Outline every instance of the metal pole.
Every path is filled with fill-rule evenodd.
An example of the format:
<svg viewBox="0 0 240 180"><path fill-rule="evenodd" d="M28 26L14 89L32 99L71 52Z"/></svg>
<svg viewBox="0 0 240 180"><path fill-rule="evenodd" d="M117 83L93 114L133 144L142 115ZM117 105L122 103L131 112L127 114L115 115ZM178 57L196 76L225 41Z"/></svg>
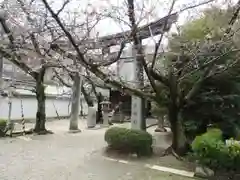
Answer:
<svg viewBox="0 0 240 180"><path fill-rule="evenodd" d="M12 92L9 88L9 90L8 93L9 91L8 96L8 103L9 107L8 116L8 121L10 125L11 123L11 119L12 105Z"/></svg>
<svg viewBox="0 0 240 180"><path fill-rule="evenodd" d="M8 91L8 103L9 107L8 116L7 126L6 127L5 132L6 134L9 130L9 136L12 137L12 133L14 128L14 124L11 118L12 108L12 87L10 87Z"/></svg>
<svg viewBox="0 0 240 180"><path fill-rule="evenodd" d="M15 86L16 74L16 69L15 65L12 64L12 74L10 86L8 89L8 98L9 110L8 117L7 130L10 131L10 137L12 137L12 133L14 129L14 123L12 119L11 120L12 108L12 103L13 91L14 91L13 87Z"/></svg>
<svg viewBox="0 0 240 180"><path fill-rule="evenodd" d="M25 128L25 121L23 109L23 102L21 97L20 101L21 105L21 115L22 119L21 120L23 133L23 137L26 133Z"/></svg>

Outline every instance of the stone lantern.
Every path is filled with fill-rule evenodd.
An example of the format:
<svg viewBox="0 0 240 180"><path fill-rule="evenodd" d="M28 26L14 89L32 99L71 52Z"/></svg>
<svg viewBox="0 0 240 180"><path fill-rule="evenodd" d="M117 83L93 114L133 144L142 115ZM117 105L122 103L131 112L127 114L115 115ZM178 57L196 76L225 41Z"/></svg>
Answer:
<svg viewBox="0 0 240 180"><path fill-rule="evenodd" d="M107 101L104 101L100 103L102 107L103 121L103 126L109 126L109 120L110 106L111 102Z"/></svg>

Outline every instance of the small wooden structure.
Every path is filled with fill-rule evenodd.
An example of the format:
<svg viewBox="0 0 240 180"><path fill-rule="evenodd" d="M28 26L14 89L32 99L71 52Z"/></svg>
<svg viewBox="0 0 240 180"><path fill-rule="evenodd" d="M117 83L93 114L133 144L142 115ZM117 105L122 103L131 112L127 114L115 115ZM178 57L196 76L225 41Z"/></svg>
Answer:
<svg viewBox="0 0 240 180"><path fill-rule="evenodd" d="M131 114L131 96L126 94L121 93L120 91L111 89L110 91L110 95L111 109L115 109L119 104L120 102L122 103L121 108L122 113L126 116L130 116ZM119 110L119 107L116 111L118 114L120 109Z"/></svg>
<svg viewBox="0 0 240 180"><path fill-rule="evenodd" d="M123 94L123 93L117 90L111 89L110 92L110 101L111 105L110 107L113 111L116 107L117 108L115 114L116 117L120 116L121 113L124 116L131 117L131 108L132 96L127 94ZM148 100L146 103L146 115L147 117L151 116L151 104ZM113 121L119 121L116 119L121 119L120 117L118 118L113 118ZM121 102L121 106L120 104Z"/></svg>

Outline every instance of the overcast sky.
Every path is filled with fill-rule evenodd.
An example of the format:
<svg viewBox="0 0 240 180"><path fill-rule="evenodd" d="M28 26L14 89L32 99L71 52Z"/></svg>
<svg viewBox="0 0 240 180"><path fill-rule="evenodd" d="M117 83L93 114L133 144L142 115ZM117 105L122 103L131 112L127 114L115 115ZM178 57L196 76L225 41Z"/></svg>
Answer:
<svg viewBox="0 0 240 180"><path fill-rule="evenodd" d="M66 7L66 11L72 11L79 12L87 10L90 11L103 12L103 10L115 12L118 11L122 14L118 16L125 21L128 21L127 16L123 15L126 13L126 0L71 0L71 3ZM138 12L144 7L144 10L140 17L138 14L138 20L142 20L140 24L145 24L148 22L156 20L162 17L166 16L170 6L171 0L136 0L136 8ZM99 22L95 28L92 34L94 37L98 31L99 36L103 36L123 31L129 29L129 27L123 23L119 23L114 20L109 18L105 18L105 19ZM201 10L202 10L210 5L205 5L198 8L192 9L180 14L177 25L180 25L187 21L191 18L195 17L200 14ZM174 7L174 12L178 11L186 7L206 1L207 0L178 0ZM55 10L59 9L61 7L63 0L55 0L52 6ZM230 0L215 0L214 4L220 5L225 4L230 1ZM152 38L151 38L144 41L144 44L152 44L153 42ZM236 2L238 0L231 0L233 2ZM172 31L174 31L174 27L173 25Z"/></svg>
<svg viewBox="0 0 240 180"><path fill-rule="evenodd" d="M127 17L125 17L123 13L126 13L126 0L71 0L71 1L66 8L66 11L79 12L88 9L88 11L92 11L93 9L97 12L103 12L101 11L106 10L109 12L112 8L117 7L117 10L112 10L113 11L118 11L121 13L120 18L128 21ZM160 18L166 16L170 6L171 2L170 0L135 0L136 7L134 8L138 11L144 7L144 12L141 16L141 19L138 15L138 19L143 20L143 15L145 21L152 21ZM114 33L118 32L122 30L122 28L127 28L122 24L120 25L115 21L109 18L106 18L99 23L96 27L100 34L101 35L105 35ZM174 7L174 12L178 11L183 8L203 2L208 0L178 0ZM180 14L178 21L181 24L188 19L190 15L192 16L198 14L201 10L205 8L210 5L205 5L198 8L195 8ZM56 10L60 8L64 0L55 0L52 7ZM230 0L216 0L214 4L219 4L217 5L225 4L230 1ZM233 2L238 0L231 0Z"/></svg>
<svg viewBox="0 0 240 180"><path fill-rule="evenodd" d="M70 0L70 3L65 7L65 12L61 13L61 16L66 16L67 13L71 12L75 12L80 15L78 20L84 22L85 19L82 15L84 11L101 13L108 14L105 12L110 12L113 16L118 17L124 21L128 23L127 11L126 2L128 0ZM137 21L141 20L139 25L143 25L147 23L158 19L167 15L171 4L171 0L135 0L135 6L137 17ZM101 36L108 35L122 31L129 30L129 26L122 22L120 23L115 20L111 18L104 18L95 26L94 30L91 34L94 38L97 33ZM180 14L177 24L180 25L187 21L191 18L195 17L200 14L201 10L210 5L205 5L198 8L191 9ZM185 7L187 7L209 0L176 0L173 12L176 12ZM48 0L54 10L56 11L61 8L62 4L65 0ZM215 0L214 3L220 5L230 1L235 2L238 0ZM144 44L152 44L152 38L145 40ZM42 4L42 0L35 0L35 2ZM16 0L4 0L7 1L18 1ZM171 30L174 31L174 25Z"/></svg>

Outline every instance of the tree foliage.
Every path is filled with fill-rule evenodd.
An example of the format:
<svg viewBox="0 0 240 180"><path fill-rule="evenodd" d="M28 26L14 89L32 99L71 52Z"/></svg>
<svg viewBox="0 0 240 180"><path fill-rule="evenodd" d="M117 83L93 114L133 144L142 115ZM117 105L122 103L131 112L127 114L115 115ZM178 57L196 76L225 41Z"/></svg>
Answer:
<svg viewBox="0 0 240 180"><path fill-rule="evenodd" d="M170 37L169 44L169 48L171 51L178 52L181 48L182 47L187 47L191 48L191 46L200 41L202 41L205 39L211 38L211 40L217 40L221 38L224 34L230 20L234 11L234 6L230 6L226 9L222 9L216 6L213 6L213 7L205 9L200 17L197 18L187 22L178 28L178 33L172 33L172 37ZM234 27L236 30L238 26L239 28L239 23L235 23Z"/></svg>
<svg viewBox="0 0 240 180"><path fill-rule="evenodd" d="M198 134L205 132L208 124L215 124L223 130L225 138L233 137L236 136L240 124L238 120L239 119L240 101L240 86L239 71L240 73L239 54L237 51L229 53L230 51L239 49L237 43L233 40L232 36L223 40L224 34L227 28L233 12L233 7L229 7L227 10L214 7L205 11L203 16L187 23L180 28L180 34L171 38L169 45L170 52L177 54L182 53L185 57L174 62L177 64L176 69L181 69L184 65L185 73L181 72L185 77L183 81L179 84L181 92L188 92L206 71L207 70L201 67L211 63L216 56L222 56L214 62L212 70L208 75L204 77L201 87L198 92L194 94L189 102L184 105L182 111L182 118L184 119L188 136L194 138ZM199 52L199 47L204 47L201 55L196 57L195 54ZM190 67L185 66L193 61ZM196 67L202 70L193 71Z"/></svg>

